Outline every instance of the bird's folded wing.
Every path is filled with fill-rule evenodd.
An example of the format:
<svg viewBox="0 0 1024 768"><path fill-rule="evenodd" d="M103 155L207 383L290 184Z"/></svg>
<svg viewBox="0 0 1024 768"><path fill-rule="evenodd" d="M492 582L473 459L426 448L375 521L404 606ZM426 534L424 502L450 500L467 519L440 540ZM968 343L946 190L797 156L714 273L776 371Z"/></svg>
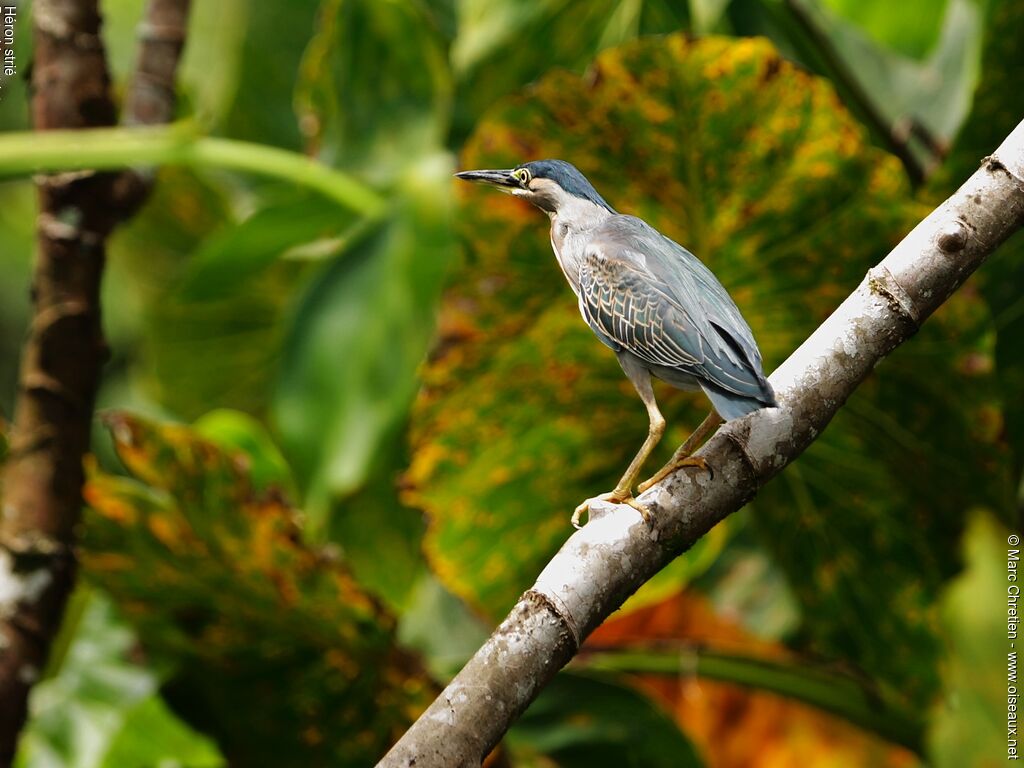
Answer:
<svg viewBox="0 0 1024 768"><path fill-rule="evenodd" d="M745 348L753 345L752 339L733 339L724 325L726 321L709 312L690 291L682 291L670 281L650 270L643 254L621 246L613 248L598 240L589 245L580 266L580 309L584 318L599 337L609 340L650 364L679 370L730 392L760 399L765 387L759 355L752 361ZM691 309L684 302L695 304Z"/></svg>

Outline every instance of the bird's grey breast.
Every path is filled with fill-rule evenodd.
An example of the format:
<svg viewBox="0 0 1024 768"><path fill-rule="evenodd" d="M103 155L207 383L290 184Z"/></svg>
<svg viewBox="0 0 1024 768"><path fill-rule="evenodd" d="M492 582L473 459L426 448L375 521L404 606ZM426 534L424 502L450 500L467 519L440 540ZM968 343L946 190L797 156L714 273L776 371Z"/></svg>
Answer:
<svg viewBox="0 0 1024 768"><path fill-rule="evenodd" d="M588 245L596 232L612 216L611 212L589 201L576 198L572 198L560 206L558 211L551 216L551 229L550 234L552 247L557 260L566 278L575 294L579 295L579 279L580 268Z"/></svg>
<svg viewBox="0 0 1024 768"><path fill-rule="evenodd" d="M556 220L552 222L551 235L552 246L558 262L574 293L579 296L580 267L590 238L590 233L578 231Z"/></svg>

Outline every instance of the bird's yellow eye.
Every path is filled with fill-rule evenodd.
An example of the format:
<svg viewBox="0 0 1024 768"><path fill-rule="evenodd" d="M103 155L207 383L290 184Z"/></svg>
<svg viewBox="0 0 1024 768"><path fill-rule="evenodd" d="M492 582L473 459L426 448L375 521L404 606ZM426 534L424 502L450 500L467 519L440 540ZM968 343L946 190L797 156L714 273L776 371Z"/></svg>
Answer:
<svg viewBox="0 0 1024 768"><path fill-rule="evenodd" d="M513 173L514 178L522 184L525 185L532 179L531 174L529 170L525 168L518 168Z"/></svg>

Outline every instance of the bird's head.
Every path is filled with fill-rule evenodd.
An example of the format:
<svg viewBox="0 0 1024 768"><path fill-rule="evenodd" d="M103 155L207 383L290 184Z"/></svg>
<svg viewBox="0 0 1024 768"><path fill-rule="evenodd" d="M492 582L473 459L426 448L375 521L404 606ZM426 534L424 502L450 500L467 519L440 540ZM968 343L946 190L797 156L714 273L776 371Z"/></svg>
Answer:
<svg viewBox="0 0 1024 768"><path fill-rule="evenodd" d="M461 179L486 184L525 200L552 215L557 215L559 211L570 206L589 203L613 213L613 210L581 172L570 163L555 158L525 163L510 169L465 171L454 174Z"/></svg>

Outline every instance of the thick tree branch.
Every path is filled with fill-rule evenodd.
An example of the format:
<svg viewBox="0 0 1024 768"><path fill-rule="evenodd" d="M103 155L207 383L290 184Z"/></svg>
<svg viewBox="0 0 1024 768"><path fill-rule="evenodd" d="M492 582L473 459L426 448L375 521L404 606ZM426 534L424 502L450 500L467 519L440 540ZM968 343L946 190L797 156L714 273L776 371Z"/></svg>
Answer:
<svg viewBox="0 0 1024 768"><path fill-rule="evenodd" d="M176 107L175 86L177 68L186 37L190 0L148 0L144 16L138 28L139 49L133 78L127 91L121 123L129 126L167 124L173 121ZM119 178L116 189L117 201L126 219L143 204L151 191L155 175L152 169L147 168L124 172Z"/></svg>
<svg viewBox="0 0 1024 768"><path fill-rule="evenodd" d="M2 474L3 505L0 520L0 766L12 763L17 737L26 717L28 692L43 668L75 579L74 530L80 516L83 456L88 448L93 405L106 350L100 323L99 291L108 233L139 206L148 186L135 175L82 171L39 178L38 248L32 284L34 311L24 349L9 452ZM33 66L31 115L37 131L113 125L116 112L111 96L97 0L37 0L33 8L35 57ZM144 36L139 62L141 74L162 84L173 82L188 1L150 0L146 25L164 30L177 26L178 43L161 48ZM144 97L135 85L127 108L132 122L167 119L173 110L173 93L168 87Z"/></svg>
<svg viewBox="0 0 1024 768"><path fill-rule="evenodd" d="M186 37L190 0L149 0L144 18L139 26L139 49L134 76L125 99L123 123L127 125L149 125L171 123L175 115L175 87L176 71Z"/></svg>
<svg viewBox="0 0 1024 768"><path fill-rule="evenodd" d="M1024 126L1022 122L962 188L916 227L864 280L825 323L770 377L781 405L725 424L700 452L716 470L712 479L707 473L677 473L640 497L654 512L655 526L649 530L631 507L602 504L585 527L571 537L480 650L384 758L378 768L476 767L556 672L573 657L585 637L641 585L724 518L748 502L760 487L799 455L814 440L873 367L916 330L1000 244L1024 224Z"/></svg>

